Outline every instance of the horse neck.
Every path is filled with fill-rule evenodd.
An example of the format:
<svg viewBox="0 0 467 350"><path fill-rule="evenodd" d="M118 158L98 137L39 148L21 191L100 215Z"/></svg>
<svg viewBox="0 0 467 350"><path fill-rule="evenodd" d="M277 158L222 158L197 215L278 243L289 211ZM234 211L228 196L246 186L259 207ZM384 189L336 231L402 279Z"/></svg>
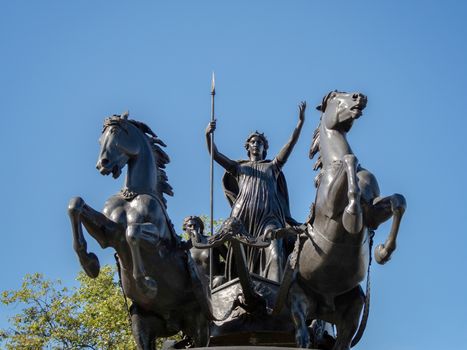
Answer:
<svg viewBox="0 0 467 350"><path fill-rule="evenodd" d="M352 150L347 140L346 136L346 132L335 129L330 129L325 126L325 115L323 115L323 119L320 124L319 128L320 136L320 153L323 163L323 167L327 167L335 161L341 161L344 155L349 154L353 154Z"/></svg>
<svg viewBox="0 0 467 350"><path fill-rule="evenodd" d="M138 193L149 193L153 194L157 193L157 183L156 179L157 173L153 152L149 145L146 141L142 141L140 152L129 160L128 164L128 168L125 185L128 190Z"/></svg>

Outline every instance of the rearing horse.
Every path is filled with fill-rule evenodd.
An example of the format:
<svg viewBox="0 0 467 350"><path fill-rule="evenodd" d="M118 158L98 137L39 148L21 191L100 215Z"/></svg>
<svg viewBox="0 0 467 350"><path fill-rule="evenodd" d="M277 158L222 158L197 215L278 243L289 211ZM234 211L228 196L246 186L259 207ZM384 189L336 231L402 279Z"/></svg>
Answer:
<svg viewBox="0 0 467 350"><path fill-rule="evenodd" d="M367 97L360 93L349 93L333 91L326 95L318 108L322 113L320 123L315 132L310 152L310 158L320 154L314 168L321 170L315 181L317 188L316 198L311 218L296 250L298 264L296 277L289 291L289 303L296 330L296 338L297 346L307 348L311 343L307 325L311 320L318 319L324 320L336 325L337 337L332 350L347 350L357 343L363 331L366 320L362 319L360 330L352 341L359 324L360 315L366 299L359 284L365 277L369 263L369 249L372 233L383 222L393 216L393 221L390 233L384 245L377 245L375 252L375 260L381 264L386 263L395 249L398 230L406 205L404 197L398 193L388 197L380 197L380 191L375 176L360 166L347 141L346 134L351 128L355 120L361 116L367 102ZM363 317L368 317L369 295L367 295L366 310Z"/></svg>
<svg viewBox="0 0 467 350"><path fill-rule="evenodd" d="M98 241L102 248L113 247L116 251L120 262L122 283L125 295L133 301L131 309L132 330L138 349L145 350L154 349L157 337L171 336L181 330L192 338L197 346L205 346L208 339L207 321L211 314L209 301L192 259L180 246L180 239L176 234L167 214L163 194L173 195L171 187L167 182L167 177L163 169L169 161L169 157L162 149L165 145L146 124L133 120L128 120L128 114L116 115L106 119L100 141L100 150L97 167L101 174L106 175L112 174L114 178L118 178L124 165L128 165L126 180L122 191L107 200L101 213L91 208L79 197L71 199L68 210L72 225L74 247L83 268L89 276L95 278L99 272L99 262L95 254L87 252L87 245L83 235L82 226Z"/></svg>

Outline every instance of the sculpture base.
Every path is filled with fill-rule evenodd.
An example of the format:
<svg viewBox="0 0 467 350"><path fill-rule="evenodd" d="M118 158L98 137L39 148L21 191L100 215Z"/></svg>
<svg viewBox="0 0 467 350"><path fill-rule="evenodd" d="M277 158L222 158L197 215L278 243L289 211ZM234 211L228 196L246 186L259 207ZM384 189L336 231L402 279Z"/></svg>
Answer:
<svg viewBox="0 0 467 350"><path fill-rule="evenodd" d="M211 338L210 343L210 347L216 347L231 348L232 344L244 348L267 347L269 348L274 347L279 347L283 348L286 347L295 348L295 338L293 333L277 332L239 332L232 334L228 334Z"/></svg>
<svg viewBox="0 0 467 350"><path fill-rule="evenodd" d="M268 349L275 350L273 349L280 350L295 350L300 349L302 348L290 347L286 347L266 346L220 346L218 347L214 346L216 347L211 347L205 348L207 347L199 348L193 348L193 350L209 349L210 350L263 350ZM321 350L319 349L306 349L309 350Z"/></svg>

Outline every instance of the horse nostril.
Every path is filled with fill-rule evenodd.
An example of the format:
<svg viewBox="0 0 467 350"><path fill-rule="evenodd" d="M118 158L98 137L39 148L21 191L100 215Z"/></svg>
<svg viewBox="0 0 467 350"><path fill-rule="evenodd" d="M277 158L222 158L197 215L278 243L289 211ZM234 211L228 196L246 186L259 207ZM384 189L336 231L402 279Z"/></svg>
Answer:
<svg viewBox="0 0 467 350"><path fill-rule="evenodd" d="M102 158L100 162L102 166L105 166L109 164L109 160L105 158Z"/></svg>
<svg viewBox="0 0 467 350"><path fill-rule="evenodd" d="M353 94L352 98L356 100L357 99L361 96L360 95L356 93L354 94Z"/></svg>

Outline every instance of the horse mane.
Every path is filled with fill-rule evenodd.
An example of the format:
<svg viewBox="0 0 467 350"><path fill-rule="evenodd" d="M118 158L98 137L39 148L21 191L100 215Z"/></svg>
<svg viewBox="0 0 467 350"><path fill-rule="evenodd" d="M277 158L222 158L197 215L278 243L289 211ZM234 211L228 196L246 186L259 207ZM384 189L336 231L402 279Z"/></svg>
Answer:
<svg viewBox="0 0 467 350"><path fill-rule="evenodd" d="M156 135L147 124L135 120L129 119L128 122L132 124L138 128L143 134L147 139L150 145L154 155L156 168L157 168L156 183L157 181L157 194L164 204L167 209L167 202L165 198L164 199L164 194L171 196L174 195L172 186L168 183L168 179L167 175L165 171L166 164L170 163L170 159L167 154L161 147L166 147L166 144L160 139Z"/></svg>
<svg viewBox="0 0 467 350"><path fill-rule="evenodd" d="M323 165L322 158L320 152L320 127L322 119L320 116L320 121L313 134L312 142L309 153L309 159L313 159L317 153L318 157L313 167L313 170L320 170L317 176L315 177L314 182L315 187L318 188L320 184L320 182L322 175L322 169Z"/></svg>
<svg viewBox="0 0 467 350"><path fill-rule="evenodd" d="M320 170L318 174L314 180L315 187L318 188L320 184L321 178L323 174L322 168L323 164L322 158L320 152L320 127L322 120L322 116L326 109L328 101L334 93L338 93L341 91L335 90L331 91L323 97L321 104L316 107L317 110L321 112L320 120L317 127L314 132L310 149L309 154L309 158L312 160L317 153L318 157L313 167L313 170Z"/></svg>

